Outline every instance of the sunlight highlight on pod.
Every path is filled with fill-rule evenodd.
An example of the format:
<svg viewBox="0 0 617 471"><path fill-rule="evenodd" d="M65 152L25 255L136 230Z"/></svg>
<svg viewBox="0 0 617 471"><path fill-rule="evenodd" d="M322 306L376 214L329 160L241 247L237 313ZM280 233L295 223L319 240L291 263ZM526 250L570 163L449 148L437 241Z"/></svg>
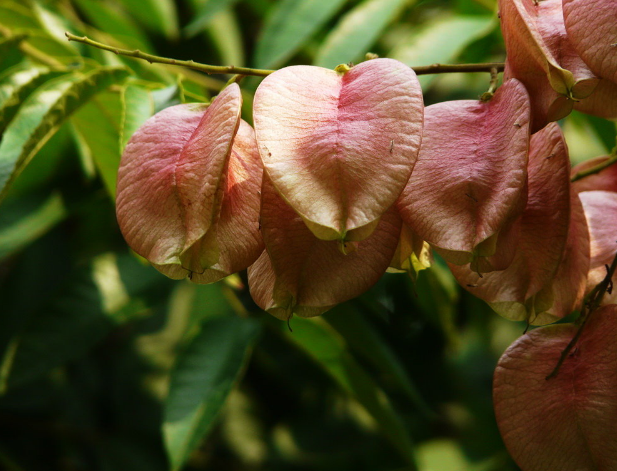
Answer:
<svg viewBox="0 0 617 471"><path fill-rule="evenodd" d="M423 125L423 101L421 89L414 72L402 63L391 59L372 59L349 69L343 67L341 72L310 66L294 66L279 70L266 78L255 93L254 116L257 139L265 169L277 190L287 202L303 219L315 236L325 240L358 241L366 239L377 226L379 219L395 202L410 176L420 147Z"/></svg>

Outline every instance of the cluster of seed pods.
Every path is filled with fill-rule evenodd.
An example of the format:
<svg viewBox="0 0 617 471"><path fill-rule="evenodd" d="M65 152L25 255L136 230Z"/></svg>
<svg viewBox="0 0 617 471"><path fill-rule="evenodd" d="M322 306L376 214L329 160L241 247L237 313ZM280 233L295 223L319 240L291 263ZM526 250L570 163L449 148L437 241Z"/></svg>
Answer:
<svg viewBox="0 0 617 471"><path fill-rule="evenodd" d="M607 118L617 118L617 0L499 0L500 14L507 55L504 83L490 99L444 102L425 107L420 86L412 69L392 59L376 59L331 70L309 66L291 66L272 73L260 85L254 98L253 117L255 129L241 119L242 96L237 84L228 85L208 106L192 104L169 107L148 120L133 136L124 153L118 175L117 217L128 244L168 277L209 284L248 267L249 289L257 305L280 319L315 316L369 289L388 270L415 273L430 265L433 251L443 258L462 287L484 300L502 316L535 324L549 324L580 308L585 295L606 277L606 267L617 253L617 165L571 184L571 176L604 162L606 155L570 169L567 145L556 121L575 109ZM525 335L505 352L496 371L494 393L497 418L506 446L524 471L617 469L617 395L615 386L617 350L612 334L617 333L617 289L609 292L580 341L580 354L566 366L557 382L545 379L576 330L572 325L548 326ZM608 450L597 434L607 432L612 440Z"/></svg>
<svg viewBox="0 0 617 471"><path fill-rule="evenodd" d="M153 117L133 136L124 153L118 177L117 212L121 229L129 245L168 277L209 284L247 267L251 294L259 306L283 320L293 315L316 316L370 288L388 268L410 272L430 265L429 246L446 261L460 284L508 318L544 325L566 315L579 305L588 286L601 277L596 251L611 252L614 248L602 232L606 225L586 227L599 197L582 197L571 187L568 149L558 126L549 122L565 116L573 107L605 116L617 116L617 64L615 43L617 22L603 22L599 15L582 14L590 8L617 9L615 0L501 0L500 15L508 53L504 83L489 101L466 100L440 103L424 108L422 92L412 69L392 59L373 59L352 67L340 66L335 71L311 66L289 66L266 77L256 92L253 109L254 129L240 118L242 101L239 85L231 83L208 106L191 104L171 107ZM603 41L589 39L597 33Z"/></svg>

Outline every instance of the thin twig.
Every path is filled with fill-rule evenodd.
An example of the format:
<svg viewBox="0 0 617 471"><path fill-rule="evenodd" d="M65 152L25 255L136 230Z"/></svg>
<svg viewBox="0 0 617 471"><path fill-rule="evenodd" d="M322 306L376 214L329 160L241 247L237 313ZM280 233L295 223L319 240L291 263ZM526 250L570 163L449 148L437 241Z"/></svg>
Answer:
<svg viewBox="0 0 617 471"><path fill-rule="evenodd" d="M574 182L591 175L598 173L608 167L616 163L617 163L617 147L613 151L611 156L605 161L595 166L585 170L578 172L573 176L572 175L571 181Z"/></svg>
<svg viewBox="0 0 617 471"><path fill-rule="evenodd" d="M79 37L68 32L64 32L69 41L75 41L120 55L142 59L150 63L157 63L180 66L210 74L236 74L258 76L264 77L275 71L272 70L256 69L232 66L217 66L198 63L191 60L182 60L167 58L145 53L139 50L131 50L119 48L101 43L93 40L85 36Z"/></svg>
<svg viewBox="0 0 617 471"><path fill-rule="evenodd" d="M123 49L108 45L92 40L85 36L77 36L65 31L65 34L69 41L75 41L120 55L146 60L150 63L158 63L185 67L194 70L210 74L233 74L264 77L274 72L276 70L238 67L232 65L226 66L218 66L198 63L191 60L181 60L162 57L150 54L137 50L133 50ZM475 64L435 64L428 66L412 67L417 75L422 75L448 73L489 72L494 69L501 73L504 69L504 63L479 63Z"/></svg>
<svg viewBox="0 0 617 471"><path fill-rule="evenodd" d="M572 349L576 344L580 338L583 331L589 319L593 313L600 305L605 294L612 285L612 278L617 268L617 254L616 254L610 267L608 267L606 277L591 291L587 297L587 301L584 305L580 318L582 320L575 335L562 352L554 370L544 379L549 380L557 376L559 370Z"/></svg>

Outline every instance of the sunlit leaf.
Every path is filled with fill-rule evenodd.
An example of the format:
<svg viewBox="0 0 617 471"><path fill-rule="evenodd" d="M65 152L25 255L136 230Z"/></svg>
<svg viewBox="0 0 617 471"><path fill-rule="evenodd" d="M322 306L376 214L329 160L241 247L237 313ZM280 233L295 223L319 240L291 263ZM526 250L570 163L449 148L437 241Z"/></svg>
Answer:
<svg viewBox="0 0 617 471"><path fill-rule="evenodd" d="M254 62L256 66L265 68L276 67L288 59L322 26L339 10L346 0L284 0L279 2L267 18L256 46Z"/></svg>
<svg viewBox="0 0 617 471"><path fill-rule="evenodd" d="M12 0L5 0L0 3L0 24L1 24L11 29L36 29L40 28L40 24L34 15L33 12L24 5Z"/></svg>
<svg viewBox="0 0 617 471"><path fill-rule="evenodd" d="M19 108L32 91L47 81L58 76L65 72L56 72L46 68L29 65L20 64L6 71L0 80L0 134L4 131L17 112Z"/></svg>
<svg viewBox="0 0 617 471"><path fill-rule="evenodd" d="M418 446L417 453L421 471L438 471L447 470L458 471L476 469L476 468L470 468L471 463L466 458L459 444L453 440L442 439L440 440L433 440L425 442Z"/></svg>
<svg viewBox="0 0 617 471"><path fill-rule="evenodd" d="M163 435L172 470L180 470L192 452L211 428L232 388L237 381L248 359L250 349L259 331L259 324L254 320L235 317L221 317L207 320L202 324L200 333L178 357L172 376L168 398L165 403L165 413L163 427Z"/></svg>
<svg viewBox="0 0 617 471"><path fill-rule="evenodd" d="M411 67L439 63L450 63L473 41L488 34L495 26L494 17L487 15L452 15L444 16L429 22L420 30L404 40L391 51L387 56L402 62ZM437 77L436 75L425 75L417 77L425 92Z"/></svg>
<svg viewBox="0 0 617 471"><path fill-rule="evenodd" d="M176 7L176 3L172 0L120 0L130 14L142 24L154 32L161 32L168 38L175 38L178 34L178 17Z"/></svg>
<svg viewBox="0 0 617 471"><path fill-rule="evenodd" d="M243 32L239 24L235 14L232 10L222 10L212 19L208 28L207 32L214 43L223 64L242 66L245 62L244 48L242 36Z"/></svg>
<svg viewBox="0 0 617 471"><path fill-rule="evenodd" d="M77 146L83 160L94 164L104 182L107 189L112 198L115 197L117 176L121 155L121 124L122 112L121 93L104 91L95 97L79 109L71 118Z"/></svg>
<svg viewBox="0 0 617 471"><path fill-rule="evenodd" d="M116 37L129 46L138 48L145 51L152 51L153 49L145 34L141 30L122 10L115 7L108 1L100 0L76 0L74 2L89 20L98 28L103 31Z"/></svg>
<svg viewBox="0 0 617 471"><path fill-rule="evenodd" d="M66 158L67 154L72 151L73 142L70 130L70 125L65 122L58 130L44 145L39 152L44 152L45 158L41 159L33 159L15 181L11 185L6 196L6 205L12 199L24 198L31 194L37 193L43 190L49 197L50 189L50 184L57 175L62 173L63 168L68 164L70 165L70 160Z"/></svg>
<svg viewBox="0 0 617 471"><path fill-rule="evenodd" d="M592 116L583 114L578 111L574 111L563 120L562 129L567 142L572 164L577 164L609 152L615 144L615 125L609 121ZM598 122L602 122L601 127L598 126Z"/></svg>
<svg viewBox="0 0 617 471"><path fill-rule="evenodd" d="M33 47L46 57L45 63L49 62L49 60L53 60L57 61L59 65L66 65L71 67L75 67L83 63L83 59L79 54L76 48L66 41L61 41L52 36L48 32L36 30L34 31L29 31L26 41L29 45ZM37 57L32 58L37 59Z"/></svg>
<svg viewBox="0 0 617 471"><path fill-rule="evenodd" d="M185 33L190 37L195 35L202 31L218 13L235 4L239 0L203 0L199 2L197 1L192 2L199 4L195 7L196 11L191 21L185 28Z"/></svg>
<svg viewBox="0 0 617 471"><path fill-rule="evenodd" d="M60 77L49 82L32 94L19 110L17 114L6 130L0 146L0 200L4 197L9 186L42 146L57 130L62 123L77 109L98 92L124 79L128 74L127 70L115 68L101 68L84 75L75 75Z"/></svg>
<svg viewBox="0 0 617 471"><path fill-rule="evenodd" d="M128 84L124 89L122 96L123 113L122 114L121 140L120 149L123 150L131 137L144 122L154 114L154 100L150 91L137 85Z"/></svg>
<svg viewBox="0 0 617 471"><path fill-rule="evenodd" d="M19 35L23 34L27 36L24 40L29 46L35 48L36 53L33 57L34 60L44 59L46 63L56 60L60 66L62 64L80 63L82 60L78 53L77 49L66 41L61 39L49 31L46 24L37 16L40 6L32 9L12 1L0 2L0 24L9 28ZM45 57L39 57L40 54Z"/></svg>
<svg viewBox="0 0 617 471"><path fill-rule="evenodd" d="M366 53L389 23L407 6L413 2L409 0L365 0L344 16L329 34L318 52L314 64L325 67L332 68L339 64L356 61Z"/></svg>

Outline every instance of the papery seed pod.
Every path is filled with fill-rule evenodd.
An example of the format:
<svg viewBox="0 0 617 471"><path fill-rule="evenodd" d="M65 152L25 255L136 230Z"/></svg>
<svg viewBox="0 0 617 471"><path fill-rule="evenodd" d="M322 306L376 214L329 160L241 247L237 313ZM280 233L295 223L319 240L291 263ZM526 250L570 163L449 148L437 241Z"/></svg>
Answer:
<svg viewBox="0 0 617 471"><path fill-rule="evenodd" d="M396 249L402 221L394 209L388 210L381 218L373 233L364 240L357 243L354 252L344 255L338 246L340 241L327 241L319 239L307 228L302 219L278 194L273 185L264 173L261 216L262 229L266 250L248 272L251 295L259 306L276 317L286 320L295 314L305 318L322 314L335 305L360 295L374 285L385 272Z"/></svg>
<svg viewBox="0 0 617 471"><path fill-rule="evenodd" d="M574 105L577 110L605 118L617 118L617 0L563 0L563 13L565 25L569 40L576 51L589 67L601 80L591 96L587 99Z"/></svg>
<svg viewBox="0 0 617 471"><path fill-rule="evenodd" d="M532 106L532 132L539 130L548 122L563 118L570 113L576 100L580 100L590 96L600 81L575 51L567 36L563 19L562 0L500 0L499 5L503 36L506 44L507 62L504 78L515 77L523 82L530 94Z"/></svg>
<svg viewBox="0 0 617 471"><path fill-rule="evenodd" d="M576 51L594 73L598 76L617 84L617 0L563 0L563 14L565 26L569 40Z"/></svg>
<svg viewBox="0 0 617 471"><path fill-rule="evenodd" d="M574 103L574 109L580 112L608 119L613 119L617 118L617 84L606 79L601 79L591 95L584 99Z"/></svg>
<svg viewBox="0 0 617 471"><path fill-rule="evenodd" d="M258 229L259 199L262 169L252 128L240 119L241 93L236 83L224 89L211 105L178 105L165 109L147 121L131 138L123 155L118 175L117 216L123 235L133 250L150 261L158 270L170 277L178 279L188 277L198 283L209 283L247 267L258 257L264 246Z"/></svg>
<svg viewBox="0 0 617 471"><path fill-rule="evenodd" d="M615 366L617 362L617 306L611 305L595 311L591 316L578 341L561 366L556 377L546 379L557 364L563 351L576 334L579 327L573 324L559 324L532 330L512 344L499 360L494 376L493 387L493 399L497 424L508 451L523 471L578 471L582 470L613 471L617 462L617 448L615 440L617 417L617 378Z"/></svg>
<svg viewBox="0 0 617 471"><path fill-rule="evenodd" d="M587 279L586 294L592 291L607 275L607 267L611 264L617 253L617 193L606 191L584 191L579 194L587 220L591 242L591 256L590 267ZM617 289L613 289L603 297L603 304L617 303ZM613 276L613 281L617 283L617 276Z"/></svg>
<svg viewBox="0 0 617 471"><path fill-rule="evenodd" d="M254 103L254 121L261 156L266 170L278 192L301 217L316 236L325 240L358 241L368 237L376 227L380 217L393 205L409 178L420 146L423 122L423 103L421 89L414 72L402 63L391 59L373 59L341 72L310 66L292 66L277 71L263 80L256 93Z"/></svg>
<svg viewBox="0 0 617 471"><path fill-rule="evenodd" d="M545 304L537 305L534 297L553 280L563 259L569 232L571 205L569 173L569 160L565 141L558 125L553 123L531 137L528 171L528 197L526 207L517 223L520 227L520 234L514 258L508 269L486 273L481 277L467 266L450 265L451 270L459 283L473 294L489 303L494 310L505 317L515 320L527 320L533 324L541 324L554 321L553 315L545 315L550 306Z"/></svg>
<svg viewBox="0 0 617 471"><path fill-rule="evenodd" d="M541 324L552 322L568 315L575 310L580 309L585 293L586 282L590 264L590 236L586 218L579 195L572 188L570 194L571 208L568 236L562 260L553 279L535 296L535 302L533 307L536 323Z"/></svg>
<svg viewBox="0 0 617 471"><path fill-rule="evenodd" d="M430 243L447 261L461 265L473 263L473 270L483 272L506 268L513 259L516 234L511 226L525 206L530 107L528 94L522 84L516 80L510 80L500 87L489 102L467 100L438 103L425 109L425 129L420 153L413 172L396 205L404 221L422 239Z"/></svg>
<svg viewBox="0 0 617 471"><path fill-rule="evenodd" d="M612 164L599 172L585 177L574 182L573 187L576 192L591 191L608 191L617 192L617 164ZM592 168L605 163L612 156L600 156L581 163L572 168L571 175L573 177Z"/></svg>

